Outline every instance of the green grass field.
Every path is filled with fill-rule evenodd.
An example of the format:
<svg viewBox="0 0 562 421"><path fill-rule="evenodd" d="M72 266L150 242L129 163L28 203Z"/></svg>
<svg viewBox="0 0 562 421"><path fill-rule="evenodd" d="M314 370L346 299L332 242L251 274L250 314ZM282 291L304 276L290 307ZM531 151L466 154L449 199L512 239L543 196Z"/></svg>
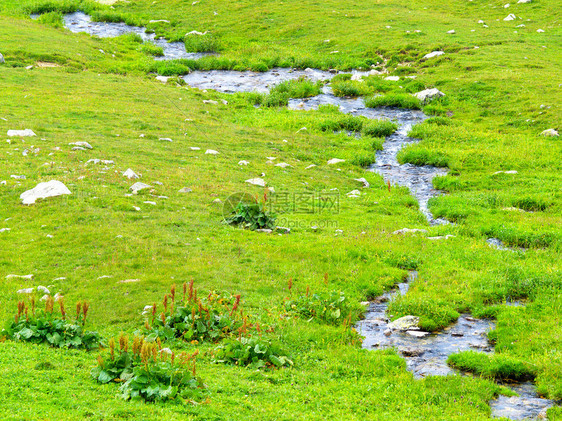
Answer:
<svg viewBox="0 0 562 421"><path fill-rule="evenodd" d="M193 279L202 293L219 290L241 295L244 312L274 330L263 335L283 345L294 362L294 367L266 371L212 363L213 344L173 344L190 352L199 349L197 371L209 388L209 401L202 404L130 402L117 398L117 386L97 384L89 375L99 352L59 349L8 340L0 343L0 406L3 419L40 420L63 419L268 419L409 419L490 419L489 399L507 391L492 380L494 367L478 367L483 377L432 377L416 381L396 351L365 351L347 327L282 316L290 278L294 293L343 291L354 309L404 279L412 268L419 272L419 279L395 306L394 317L413 313L434 330L449 325L451 311L496 317L495 348L500 360L529 363L536 369L535 382L541 395L562 400L562 163L562 139L539 135L544 129L562 129L560 93L561 2L540 0L504 8L502 2L312 1L201 1L196 3L173 0L116 2L113 7L85 1L1 0L0 5L0 49L6 61L0 67L0 181L0 230L0 268L0 321L10 322L17 310L18 290L43 284L64 295L69 307L82 298L91 302L88 327L108 338L143 327L143 306L160 301L170 287ZM374 160L374 146L380 139L350 137L322 129L342 117L332 109L301 112L275 107L255 108L252 94L227 95L156 81L153 74L180 75L192 69L266 69L280 66L348 69L384 65L391 75L415 75L421 87L436 87L447 95L423 109L437 117L414 128L412 135L423 140L400 153L402 162L437 163L449 167L449 175L434 180L434 186L449 192L429 202L432 212L457 224L429 227L406 188L388 187L380 175L365 171L361 164ZM231 193L246 192L262 197L264 189L244 182L261 175L277 193L325 195L339 191L339 210L308 214L296 211L279 215L279 224L293 227L288 235L256 233L222 224L222 204ZM30 12L66 12L80 9L105 19L146 25L161 35L200 50L214 49L221 55L196 61L155 62L139 41L127 36L104 40L66 31L56 17L39 23L28 18ZM18 196L43 181L62 181L73 193L23 206ZM361 95L402 92L399 81L389 86L373 75L361 87ZM454 234L454 238L432 242L423 235L392 235L403 227L428 229L428 236ZM127 196L134 181L152 184L154 192ZM485 243L487 237L496 237L518 251L498 251ZM32 129L38 137L7 138L7 130ZM198 46L184 34L193 30L211 32ZM69 142L88 141L94 149L73 152ZM292 166L285 169L265 164L270 155ZM121 175L129 167L143 178L130 181ZM549 419L562 419L561 409L549 409ZM423 56L437 49L445 54L426 61ZM524 307L505 306L506 299L524 301ZM90 159L114 160L110 165L85 163ZM333 157L347 160L338 166L325 164ZM356 188L364 193L357 199L345 195ZM372 184L368 189L353 179L362 177ZM6 276L34 274L32 281ZM502 21L511 12L521 20ZM493 174L513 169L518 174ZM171 23L148 23L163 18Z"/></svg>

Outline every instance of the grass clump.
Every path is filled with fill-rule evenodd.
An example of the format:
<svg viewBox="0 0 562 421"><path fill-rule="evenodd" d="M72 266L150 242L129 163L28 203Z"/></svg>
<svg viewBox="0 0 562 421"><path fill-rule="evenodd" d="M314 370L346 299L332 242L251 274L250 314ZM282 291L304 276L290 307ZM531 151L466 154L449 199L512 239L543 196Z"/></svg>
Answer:
<svg viewBox="0 0 562 421"><path fill-rule="evenodd" d="M163 48L149 42L144 42L139 48L140 51L146 54L153 56L160 57L164 56L164 53Z"/></svg>
<svg viewBox="0 0 562 421"><path fill-rule="evenodd" d="M297 78L299 79L285 81L273 87L263 101L263 105L267 107L272 107L287 106L289 98L305 98L318 95L321 91L322 82L317 82L315 83L304 77ZM268 70L266 67L264 71Z"/></svg>
<svg viewBox="0 0 562 421"><path fill-rule="evenodd" d="M390 135L394 133L397 129L397 125L391 121L385 120L375 120L367 122L363 125L362 132L362 136L377 137L385 137Z"/></svg>
<svg viewBox="0 0 562 421"><path fill-rule="evenodd" d="M317 321L329 324L336 325L342 324L346 319L351 318L353 311L349 302L344 293L332 291L328 294L311 294L308 287L305 295L300 295L293 299L287 299L284 303L284 308L286 312L300 318L306 319L309 321ZM292 288L292 279L289 282L289 292Z"/></svg>
<svg viewBox="0 0 562 421"><path fill-rule="evenodd" d="M451 366L460 370L470 372L485 377L492 378L496 380L511 380L518 381L533 380L536 375L536 369L532 366L517 359L500 354L490 355L481 352L469 351L465 351L457 354L450 355L446 362Z"/></svg>
<svg viewBox="0 0 562 421"><path fill-rule="evenodd" d="M393 320L408 315L420 316L419 327L424 330L429 331L435 331L447 326L459 318L459 313L452 308L449 303L442 300L408 296L402 296L390 303L388 310L393 316Z"/></svg>
<svg viewBox="0 0 562 421"><path fill-rule="evenodd" d="M35 296L31 296L28 304L23 300L19 301L17 307L18 309L13 321L8 323L5 329L0 332L0 337L5 337L17 341L36 343L48 343L51 347L84 349L88 350L100 348L103 341L100 335L96 332L84 330L89 308L89 304L85 301L76 303L76 315L72 320L67 313L64 304L64 297L58 297L58 306L60 310L60 316L54 312L55 298L48 293L44 295L45 303L45 310L36 308L37 303ZM44 287L38 287L44 290L49 291Z"/></svg>
<svg viewBox="0 0 562 421"><path fill-rule="evenodd" d="M365 83L364 82L348 80L341 80L343 81L332 82L331 84L333 91L334 95L340 97L354 97L367 95L373 93L373 88Z"/></svg>
<svg viewBox="0 0 562 421"><path fill-rule="evenodd" d="M449 167L449 157L441 152L428 150L417 145L404 148L400 151L397 158L401 164L408 163L418 166L422 166L426 165L438 167Z"/></svg>
<svg viewBox="0 0 562 421"><path fill-rule="evenodd" d="M180 401L184 403L191 402L200 402L209 395L201 378L196 377L195 359L199 351L190 354L182 353L176 356L174 352L167 348L162 348L161 344L147 342L141 337L135 336L130 350L127 335L121 335L119 339L119 349L116 349L114 338L110 339L108 355L98 357L98 365L91 370L91 376L97 381L104 384L112 382L122 383L119 389L121 393L120 397L125 400L142 400L150 402Z"/></svg>
<svg viewBox="0 0 562 421"><path fill-rule="evenodd" d="M350 132L359 132L362 130L364 123L364 119L355 116L349 115L340 115L333 118L324 120L320 124L320 130L327 132L337 132L342 130Z"/></svg>
<svg viewBox="0 0 562 421"><path fill-rule="evenodd" d="M64 27L63 14L57 11L52 11L54 12L50 12L42 14L37 18L37 22L55 27L56 28L60 28Z"/></svg>
<svg viewBox="0 0 562 421"><path fill-rule="evenodd" d="M239 203L233 210L231 215L225 218L224 223L252 230L263 229L275 229L276 216L267 210L265 204L253 203Z"/></svg>
<svg viewBox="0 0 562 421"><path fill-rule="evenodd" d="M189 35L184 38L184 42L185 46L187 52L197 53L198 52L215 53L219 52L221 48L219 39L213 35L209 34L203 35Z"/></svg>
<svg viewBox="0 0 562 421"><path fill-rule="evenodd" d="M233 297L228 294L209 293L207 297L202 299L198 298L197 291L193 286L193 279L189 284L183 283L183 300L176 300L176 289L174 284L171 288L170 293L165 295L163 301L163 310L158 316L156 304L145 307L144 312L147 317L144 327L141 331L148 341L179 339L193 343L208 342L216 342L236 331L243 324L238 309L240 301L240 295Z"/></svg>
<svg viewBox="0 0 562 421"><path fill-rule="evenodd" d="M419 100L413 96L408 94L391 93L389 94L371 97L365 100L365 105L370 108L374 108L386 106L391 107L411 109L421 109L421 105Z"/></svg>
<svg viewBox="0 0 562 421"><path fill-rule="evenodd" d="M277 368L293 366L293 362L279 346L269 341L259 337L240 337L240 338L228 340L214 350L214 362L219 363L230 364L242 366L246 366L253 369L270 368Z"/></svg>

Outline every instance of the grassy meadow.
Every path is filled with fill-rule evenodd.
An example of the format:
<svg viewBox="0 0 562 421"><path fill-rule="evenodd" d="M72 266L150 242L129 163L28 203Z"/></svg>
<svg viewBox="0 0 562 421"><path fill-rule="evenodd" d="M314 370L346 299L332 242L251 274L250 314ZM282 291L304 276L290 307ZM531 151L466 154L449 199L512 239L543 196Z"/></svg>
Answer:
<svg viewBox="0 0 562 421"><path fill-rule="evenodd" d="M191 281L204 295L214 290L240 294L243 312L269 329L263 336L281 345L295 363L290 369L262 370L213 363L214 344L173 343L170 347L198 353L197 372L208 386L209 399L201 404L153 403L119 400L115 385L97 383L89 376L99 352L61 349L9 340L0 342L0 407L6 420L80 419L200 419L211 420L280 419L489 420L489 399L509 391L494 382L505 365L529 367L541 396L562 400L562 139L539 135L544 129L562 129L559 70L562 66L559 1L534 0L528 4L475 1L278 1L119 1L112 6L86 1L0 0L0 88L0 183L0 231L0 261L0 322L12 321L17 310L18 290L42 285L65 296L68 307L85 298L91 305L87 326L107 339L143 328L143 306L161 301L172 285ZM179 76L193 69L267 70L274 66L347 70L375 68L402 77L398 82L383 81L381 76L338 82L344 95L401 95L409 89L403 76L415 76L416 88L438 87L446 96L421 107L432 118L412 129L421 142L400 152L400 162L445 166L450 174L433 182L448 193L430 201L431 212L456 224L430 227L407 189L387 185L379 175L365 170L383 141L364 126L366 136L358 138L326 130L341 123L343 116L331 107L305 112L254 104L268 100L253 94L222 94L191 89L174 78L164 85L154 75ZM462 311L496 319L497 329L490 333L497 355L488 360L460 353L455 364L477 372L479 377L433 377L415 381L398 352L361 350L359 337L343 323L329 324L286 316L283 305L285 298L314 293L344 292L355 323L363 301L372 299L407 277L409 269L419 271L419 279L390 307L393 317L419 315L421 326L435 332L453 322ZM306 213L296 210L278 215L278 225L291 227L291 234L259 233L224 225L222 203L233 193L246 192L262 198L265 189L244 182L260 176L279 194L338 197L338 208ZM185 42L188 50L219 53L199 60L154 61L153 50L131 35L102 40L61 28L60 14L82 9L98 19L144 25L171 40ZM28 207L21 204L20 194L49 179L63 181L73 195L46 199ZM489 237L499 238L514 251L497 251L484 241ZM406 227L427 229L429 234L393 235L393 231ZM37 137L6 137L11 129L33 129ZM131 196L129 187L138 180L154 187ZM92 150L72 150L71 142L90 142ZM122 175L129 167L142 177L132 181ZM267 164L268 156L292 166L285 168ZM423 56L437 49L446 54L426 61ZM549 419L562 419L562 409L548 411ZM86 163L90 159L113 160L113 165ZM28 17L32 12L49 13L37 22ZM193 30L210 32L199 38L184 35ZM431 241L425 237L454 234L452 238ZM345 195L356 188L362 191L358 199ZM354 179L363 177L372 185L367 189ZM338 165L326 165L332 157L346 160ZM510 12L518 16L516 21L502 21ZM505 305L506 301L521 300L521 307ZM33 281L10 276L34 274Z"/></svg>

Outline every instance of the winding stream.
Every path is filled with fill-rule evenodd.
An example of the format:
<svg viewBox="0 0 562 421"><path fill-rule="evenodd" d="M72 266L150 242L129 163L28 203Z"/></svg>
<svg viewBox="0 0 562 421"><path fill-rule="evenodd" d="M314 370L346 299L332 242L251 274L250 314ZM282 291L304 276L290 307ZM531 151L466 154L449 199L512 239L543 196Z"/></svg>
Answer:
<svg viewBox="0 0 562 421"><path fill-rule="evenodd" d="M155 57L156 60L191 59L198 59L210 53L190 53L186 51L184 42L169 42L163 38L155 38L155 34L146 32L146 28L140 27L130 26L124 23L98 22L91 21L91 17L82 12L76 12L64 15L64 23L66 28L75 33L83 32L103 38L108 37L116 37L124 34L131 33L137 34L145 41L151 42L163 49L164 56Z"/></svg>
<svg viewBox="0 0 562 421"><path fill-rule="evenodd" d="M387 313L389 302L397 296L406 294L411 282L415 281L418 273L410 272L408 279L370 303L364 319L356 325L358 332L365 337L363 347L367 349L395 348L406 360L407 366L416 379L428 376L462 374L446 365L447 358L454 353L471 349L492 354L493 348L487 340L487 332L495 327L494 321L475 319L465 313L452 325L437 333L423 332L416 328L402 331L389 329L390 319ZM310 110L326 104L335 105L343 113L375 119L389 119L397 122L399 129L385 140L382 151L376 152L376 162L367 170L381 174L385 181L408 188L419 203L420 210L432 225L448 223L442 219L435 219L428 208L428 200L443 193L433 188L432 178L448 173L445 169L428 166L401 165L396 158L401 147L418 142L407 135L413 125L421 122L427 118L421 111L386 108L372 109L366 107L362 99L343 98L334 96L329 86L325 86L322 94L311 98L290 100L288 108L296 110ZM239 92L255 92L266 93L273 86L286 80L306 77L314 81L320 80L329 81L335 73L315 70L273 69L267 72L197 71L183 77L186 83L192 87L230 93ZM181 58L196 59L208 54L186 52L184 42L169 43L164 39L155 39L154 34L146 34L146 28L129 26L123 23L92 22L89 16L80 11L64 16L65 26L73 32L84 32L101 37L113 37L128 33L135 33L163 48L164 56L160 58L165 60ZM519 395L515 397L500 396L491 402L492 416L513 419L534 419L543 415L555 402L537 397L535 388L530 382L511 386ZM487 243L501 250L506 249L498 239L490 239Z"/></svg>

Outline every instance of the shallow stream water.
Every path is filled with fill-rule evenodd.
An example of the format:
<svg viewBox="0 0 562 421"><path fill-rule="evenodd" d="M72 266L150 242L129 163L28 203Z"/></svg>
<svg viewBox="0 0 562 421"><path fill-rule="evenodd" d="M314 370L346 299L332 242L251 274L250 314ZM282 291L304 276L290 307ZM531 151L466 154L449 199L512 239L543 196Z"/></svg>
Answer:
<svg viewBox="0 0 562 421"><path fill-rule="evenodd" d="M494 322L490 320L476 319L467 314L462 314L455 323L439 332L435 333L422 332L418 328L402 331L389 329L390 316L386 313L390 302L397 296L406 294L411 283L417 279L417 272L410 272L408 281L399 284L392 290L385 293L371 302L363 320L357 323L356 330L365 337L362 347L368 349L379 349L394 348L405 358L408 370L413 373L415 378L462 374L447 365L447 358L454 353L470 350L487 353L493 353L493 348L487 339L487 332L495 328ZM534 385L528 382L514 385L506 385L520 395L512 397L501 396L490 402L493 417L504 417L515 420L536 419L543 416L548 408L554 405L554 401L538 397Z"/></svg>
<svg viewBox="0 0 562 421"><path fill-rule="evenodd" d="M140 27L130 26L124 23L100 22L93 22L89 16L82 12L76 12L64 15L64 22L66 27L71 31L76 33L83 32L100 37L114 37L129 33L134 33L138 35L145 41L151 42L163 49L164 55L160 57L155 57L156 60L189 59L197 59L210 54L206 53L190 53L186 51L184 42L169 42L165 39L161 38L156 39L154 33L150 34L146 32L146 28Z"/></svg>
<svg viewBox="0 0 562 421"><path fill-rule="evenodd" d="M438 333L423 332L418 329L403 331L389 331L390 320L387 311L389 303L395 297L406 293L411 282L415 281L417 273L411 271L408 280L370 303L364 319L356 325L358 332L365 337L363 347L367 349L395 348L406 360L407 366L417 379L432 375L449 375L460 374L446 364L448 356L454 353L471 349L487 353L493 352L485 334L494 327L493 321L476 319L466 314L461 315L455 323ZM296 110L311 110L325 104L335 105L343 113L375 119L387 119L395 121L400 128L385 140L382 151L376 152L376 163L367 169L381 174L388 183L408 187L419 203L420 209L431 224L442 224L448 221L434 218L428 208L428 200L442 193L432 187L432 178L447 174L445 169L428 166L400 165L396 157L401 148L418 141L407 136L412 126L428 118L420 111L386 108L371 109L366 107L363 100L337 97L332 94L330 87L325 86L322 94L311 98L290 100L288 108ZM310 69L303 70L273 69L267 72L197 71L183 77L187 84L200 89L212 89L222 92L268 92L271 87L286 80L297 79L304 76L314 81L320 80L329 81L334 73ZM145 28L129 26L123 23L92 22L89 16L80 11L64 16L65 26L73 32L84 32L101 37L113 37L128 33L135 33L163 48L165 55L159 59L176 59L181 58L196 59L208 54L186 52L183 42L169 43L164 39L155 39L154 34L147 34ZM490 402L493 416L518 420L523 419L535 419L543 414L555 402L537 397L535 387L530 383L509 386L520 395L516 397L501 396ZM498 239L489 239L489 244L501 250L506 249Z"/></svg>

